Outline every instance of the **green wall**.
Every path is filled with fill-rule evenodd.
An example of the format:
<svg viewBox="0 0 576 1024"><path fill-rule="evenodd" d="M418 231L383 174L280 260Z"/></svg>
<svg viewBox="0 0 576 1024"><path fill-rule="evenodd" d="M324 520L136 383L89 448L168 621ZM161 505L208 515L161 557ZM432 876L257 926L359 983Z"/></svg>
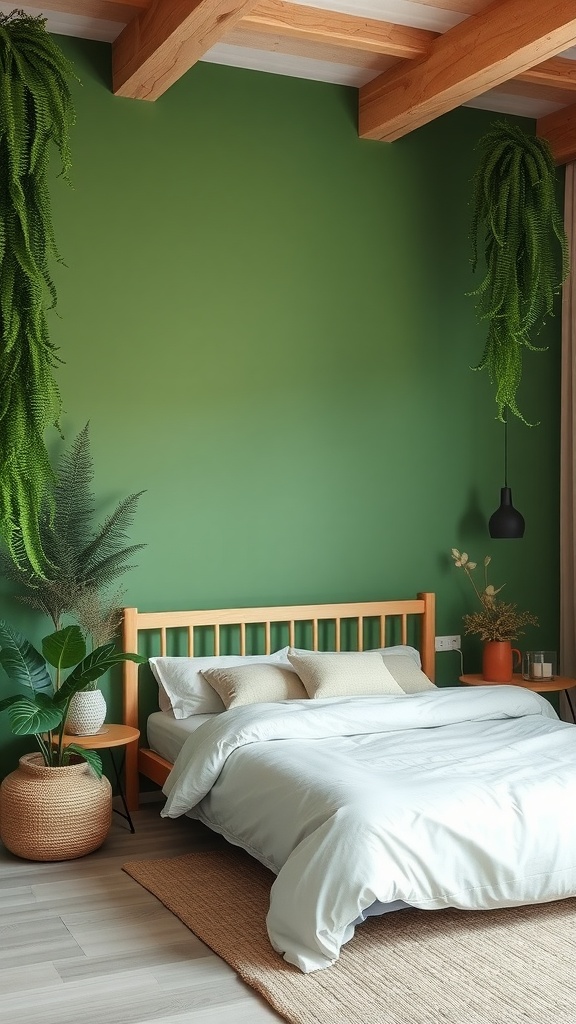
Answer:
<svg viewBox="0 0 576 1024"><path fill-rule="evenodd" d="M558 647L558 474L559 316L548 329L549 353L528 353L520 406L542 422L531 430L514 421L510 426L510 484L528 525L523 542L490 542L485 522L500 500L503 436L487 375L469 370L482 354L484 331L475 322L468 231L475 144L495 115L463 107L391 145L357 139L356 90L200 63L154 104L116 98L110 92L109 46L58 37L83 83L75 88L77 120L73 135L73 190L54 177L55 231L66 265L56 269L60 316L51 315L52 335L65 362L58 373L65 404L63 426L67 441L90 419L101 516L124 494L146 488L131 540L148 543L126 581L125 603L153 609L406 597L423 588L438 593L438 633L461 633L461 614L473 608L472 589L451 564L450 547L466 548L477 561L492 553L495 583L507 582L507 596L540 615L542 625L525 643ZM40 636L48 624L28 619L2 587L2 613ZM454 683L460 664L451 652L437 657L439 682ZM21 747L3 724L2 769L13 767ZM478 668L478 643L466 642L466 669ZM61 448L55 431L50 447Z"/></svg>

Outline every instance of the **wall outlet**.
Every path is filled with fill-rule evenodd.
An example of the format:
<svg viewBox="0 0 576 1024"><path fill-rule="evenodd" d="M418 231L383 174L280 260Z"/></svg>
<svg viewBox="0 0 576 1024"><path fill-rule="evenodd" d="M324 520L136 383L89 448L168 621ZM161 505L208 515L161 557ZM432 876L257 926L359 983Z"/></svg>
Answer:
<svg viewBox="0 0 576 1024"><path fill-rule="evenodd" d="M461 635L452 635L448 636L435 636L435 652L441 652L453 650L460 650L461 646Z"/></svg>

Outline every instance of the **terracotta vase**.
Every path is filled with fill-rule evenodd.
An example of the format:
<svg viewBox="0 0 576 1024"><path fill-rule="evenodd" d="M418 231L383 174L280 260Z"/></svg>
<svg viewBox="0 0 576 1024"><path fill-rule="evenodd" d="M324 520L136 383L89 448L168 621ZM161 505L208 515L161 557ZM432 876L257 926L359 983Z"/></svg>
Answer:
<svg viewBox="0 0 576 1024"><path fill-rule="evenodd" d="M518 668L521 662L521 653L518 649L512 648L510 641L489 641L484 643L482 658L482 676L487 682L508 683L513 679L514 666ZM518 663L514 665L515 655Z"/></svg>
<svg viewBox="0 0 576 1024"><path fill-rule="evenodd" d="M92 852L103 844L110 828L112 809L111 785L105 775L100 780L84 761L62 767L46 767L39 754L26 754L19 759L19 767L5 778L0 787L0 837L8 850L24 859L42 861L56 861L77 858Z"/></svg>

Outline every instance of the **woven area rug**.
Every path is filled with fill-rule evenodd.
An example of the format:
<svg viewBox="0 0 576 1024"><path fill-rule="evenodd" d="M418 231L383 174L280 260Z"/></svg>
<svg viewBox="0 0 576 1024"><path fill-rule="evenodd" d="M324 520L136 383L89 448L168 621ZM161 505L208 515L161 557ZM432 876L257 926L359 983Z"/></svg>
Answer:
<svg viewBox="0 0 576 1024"><path fill-rule="evenodd" d="M166 859L131 861L123 869L159 899L291 1024L576 1024L576 900L570 899L540 906L481 912L404 910L366 921L342 950L340 960L331 968L305 975L287 963L270 947L265 924L273 875L241 850L202 852Z"/></svg>

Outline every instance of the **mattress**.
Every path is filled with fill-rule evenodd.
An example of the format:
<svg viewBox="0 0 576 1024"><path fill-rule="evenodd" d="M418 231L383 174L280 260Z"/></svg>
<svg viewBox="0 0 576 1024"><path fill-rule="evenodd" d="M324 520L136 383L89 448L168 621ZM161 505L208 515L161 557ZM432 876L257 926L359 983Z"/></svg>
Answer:
<svg viewBox="0 0 576 1024"><path fill-rule="evenodd" d="M213 714L206 714L194 715L184 719L176 720L172 711L159 711L151 714L148 719L147 726L147 737L149 747L158 754L173 763L188 737L205 722L215 717Z"/></svg>

